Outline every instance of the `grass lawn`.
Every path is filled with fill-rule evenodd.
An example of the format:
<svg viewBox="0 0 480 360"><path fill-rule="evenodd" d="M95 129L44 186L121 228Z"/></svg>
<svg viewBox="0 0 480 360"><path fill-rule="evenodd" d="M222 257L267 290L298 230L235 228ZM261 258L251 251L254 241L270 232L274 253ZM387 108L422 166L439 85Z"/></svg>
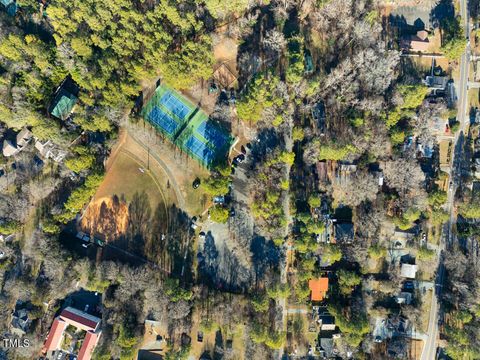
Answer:
<svg viewBox="0 0 480 360"><path fill-rule="evenodd" d="M428 331L428 327L430 312L432 297L432 290L428 290L422 299L421 312L421 329L419 329L425 333Z"/></svg>
<svg viewBox="0 0 480 360"><path fill-rule="evenodd" d="M470 89L468 92L468 101L467 108L474 107L480 107L479 94L479 89Z"/></svg>

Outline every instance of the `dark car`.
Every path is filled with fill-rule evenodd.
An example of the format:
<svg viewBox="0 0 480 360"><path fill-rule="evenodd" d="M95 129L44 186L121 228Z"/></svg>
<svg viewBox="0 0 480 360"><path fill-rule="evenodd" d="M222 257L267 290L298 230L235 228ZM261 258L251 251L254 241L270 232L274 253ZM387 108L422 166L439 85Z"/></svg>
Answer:
<svg viewBox="0 0 480 360"><path fill-rule="evenodd" d="M232 207L230 210L230 216L233 216L231 217L235 216L235 209Z"/></svg>
<svg viewBox="0 0 480 360"><path fill-rule="evenodd" d="M234 162L238 163L242 163L245 159L245 155L243 154L238 155L236 158L235 156Z"/></svg>
<svg viewBox="0 0 480 360"><path fill-rule="evenodd" d="M242 154L246 154L247 151L244 145L243 146L242 144L241 149Z"/></svg>
<svg viewBox="0 0 480 360"><path fill-rule="evenodd" d="M201 182L199 178L197 178L193 181L192 186L195 190L196 189L200 186Z"/></svg>

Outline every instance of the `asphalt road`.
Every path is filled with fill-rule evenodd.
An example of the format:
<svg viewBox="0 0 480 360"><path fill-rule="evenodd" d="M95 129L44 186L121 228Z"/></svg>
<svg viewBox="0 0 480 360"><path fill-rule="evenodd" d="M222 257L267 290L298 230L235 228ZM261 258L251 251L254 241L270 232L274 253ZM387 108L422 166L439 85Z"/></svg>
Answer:
<svg viewBox="0 0 480 360"><path fill-rule="evenodd" d="M443 263L443 251L454 244L455 236L452 230L456 220L454 209L454 195L459 185L462 157L457 155L457 151L461 151L461 143L458 142L461 138L463 142L466 126L468 123L467 111L468 85L468 77L470 57L469 19L467 3L467 0L461 0L461 6L460 13L468 43L464 53L461 57L460 64L460 75L458 85L458 110L457 119L460 123L460 128L455 135L453 146L452 157L450 169L450 177L452 184L449 188L447 201L445 210L450 214L449 221L444 225L442 234L438 266L437 277L435 283L435 294L432 298L428 328L428 337L422 353L421 360L433 360L436 358L437 348L439 317L439 300L444 282L444 275L445 269Z"/></svg>

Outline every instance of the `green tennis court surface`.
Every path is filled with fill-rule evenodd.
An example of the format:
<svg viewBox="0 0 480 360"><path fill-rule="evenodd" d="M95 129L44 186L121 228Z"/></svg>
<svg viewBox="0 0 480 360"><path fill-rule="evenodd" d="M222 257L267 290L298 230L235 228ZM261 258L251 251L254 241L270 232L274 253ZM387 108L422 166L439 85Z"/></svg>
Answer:
<svg viewBox="0 0 480 360"><path fill-rule="evenodd" d="M150 122L156 129L162 133L185 152L198 161L204 166L209 168L215 163L224 159L227 153L232 140L231 136L220 127L209 119L208 115L199 108L195 107L190 101L174 90L164 85L160 85L155 92L155 94L142 111L142 115L146 121Z"/></svg>

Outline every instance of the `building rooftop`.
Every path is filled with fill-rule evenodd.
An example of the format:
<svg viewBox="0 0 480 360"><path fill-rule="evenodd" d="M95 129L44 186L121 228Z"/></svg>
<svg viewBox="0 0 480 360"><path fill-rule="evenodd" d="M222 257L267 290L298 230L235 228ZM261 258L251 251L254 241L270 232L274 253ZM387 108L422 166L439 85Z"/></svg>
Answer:
<svg viewBox="0 0 480 360"><path fill-rule="evenodd" d="M313 279L309 280L309 288L311 291L311 300L314 301L322 301L326 296L328 289L329 280L326 276L321 278Z"/></svg>
<svg viewBox="0 0 480 360"><path fill-rule="evenodd" d="M400 42L401 47L403 50L417 52L427 52L429 49L431 44L428 38L428 33L424 30L420 30L422 31L418 31L416 35L408 35L402 38Z"/></svg>
<svg viewBox="0 0 480 360"><path fill-rule="evenodd" d="M417 269L418 271L417 265L407 264L402 264L401 267L401 276L405 278L410 278L414 279L416 276Z"/></svg>
<svg viewBox="0 0 480 360"><path fill-rule="evenodd" d="M57 349L60 345L63 335L63 333L67 326L66 322L59 318L56 318L53 322L52 326L48 335L42 351L44 353Z"/></svg>
<svg viewBox="0 0 480 360"><path fill-rule="evenodd" d="M90 331L88 331L86 335L82 345L79 351L77 359L80 360L90 360L92 356L94 350L98 342L101 335L101 333L94 333Z"/></svg>
<svg viewBox="0 0 480 360"><path fill-rule="evenodd" d="M78 87L70 77L67 77L62 83L57 90L53 101L50 107L49 112L51 115L61 120L66 120L69 116L73 110L73 108L78 100L78 95L79 91Z"/></svg>
<svg viewBox="0 0 480 360"><path fill-rule="evenodd" d="M60 318L72 325L83 330L88 331L95 331L100 323L101 319L80 310L76 309L72 307L66 307L60 314Z"/></svg>

